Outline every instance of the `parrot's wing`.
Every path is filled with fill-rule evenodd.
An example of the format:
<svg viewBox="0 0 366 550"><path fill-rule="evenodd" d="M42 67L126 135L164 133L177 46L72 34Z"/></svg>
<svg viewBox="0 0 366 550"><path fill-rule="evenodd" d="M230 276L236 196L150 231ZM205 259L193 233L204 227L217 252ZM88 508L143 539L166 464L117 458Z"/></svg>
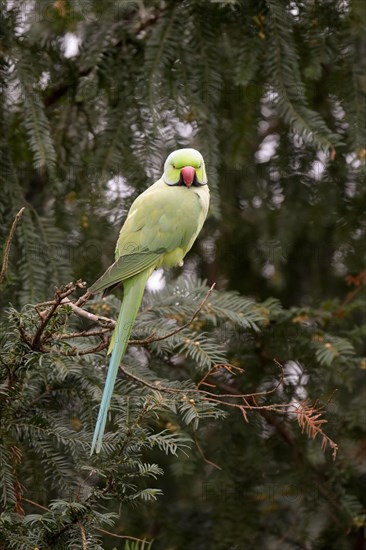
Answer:
<svg viewBox="0 0 366 550"><path fill-rule="evenodd" d="M90 293L96 293L101 291L139 273L147 268L153 267L164 252L164 250L158 250L153 252L146 250L137 253L127 254L119 257L106 271L88 290Z"/></svg>

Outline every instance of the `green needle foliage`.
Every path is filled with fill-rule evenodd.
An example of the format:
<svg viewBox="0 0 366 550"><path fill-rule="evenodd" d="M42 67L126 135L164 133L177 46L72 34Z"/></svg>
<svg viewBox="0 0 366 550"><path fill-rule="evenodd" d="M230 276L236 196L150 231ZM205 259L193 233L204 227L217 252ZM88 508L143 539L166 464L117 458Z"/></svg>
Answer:
<svg viewBox="0 0 366 550"><path fill-rule="evenodd" d="M365 259L366 59L364 2L331 0L321 2L218 0L123 0L119 1L9 0L0 4L0 244L3 252L0 275L0 547L19 549L199 549L295 548L351 550L362 548L365 538L365 334ZM174 148L196 146L206 159L212 199L210 216L182 271L167 273L161 290L146 293L116 385L101 455L89 457L91 438L106 376L108 340L120 307L122 293L89 299L79 278L91 284L112 261L117 233L134 198L161 174L163 160Z"/></svg>

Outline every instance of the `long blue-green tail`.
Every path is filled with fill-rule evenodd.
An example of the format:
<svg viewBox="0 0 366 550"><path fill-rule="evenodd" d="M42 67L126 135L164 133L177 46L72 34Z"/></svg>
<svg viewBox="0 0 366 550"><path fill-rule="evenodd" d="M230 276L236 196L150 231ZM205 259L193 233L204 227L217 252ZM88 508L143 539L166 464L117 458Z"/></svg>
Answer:
<svg viewBox="0 0 366 550"><path fill-rule="evenodd" d="M104 389L93 438L91 449L91 456L94 452L99 453L101 448L109 407L119 367L125 352L134 321L141 303L146 283L154 268L150 268L124 281L124 298L112 338L111 344L113 348Z"/></svg>

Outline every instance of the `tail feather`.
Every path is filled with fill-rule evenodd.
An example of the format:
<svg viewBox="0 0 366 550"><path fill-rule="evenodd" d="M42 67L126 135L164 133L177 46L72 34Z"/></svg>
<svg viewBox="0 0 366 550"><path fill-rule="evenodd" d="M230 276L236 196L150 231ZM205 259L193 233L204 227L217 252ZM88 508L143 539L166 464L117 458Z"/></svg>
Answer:
<svg viewBox="0 0 366 550"><path fill-rule="evenodd" d="M91 454L100 452L107 419L107 416L114 387L119 367L125 352L134 321L141 303L146 283L154 268L152 267L125 281L124 284L124 298L108 352L113 347L103 394L93 438L91 449Z"/></svg>

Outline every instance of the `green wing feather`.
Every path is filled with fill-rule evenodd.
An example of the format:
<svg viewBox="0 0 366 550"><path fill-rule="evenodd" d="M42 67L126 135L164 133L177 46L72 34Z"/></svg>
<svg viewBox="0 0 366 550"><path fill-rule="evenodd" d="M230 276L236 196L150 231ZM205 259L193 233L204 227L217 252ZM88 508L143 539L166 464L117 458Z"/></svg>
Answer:
<svg viewBox="0 0 366 550"><path fill-rule="evenodd" d="M155 252L143 251L133 254L129 254L119 257L106 271L88 290L92 293L97 293L120 282L136 275L145 269L155 266L164 252L163 249Z"/></svg>

